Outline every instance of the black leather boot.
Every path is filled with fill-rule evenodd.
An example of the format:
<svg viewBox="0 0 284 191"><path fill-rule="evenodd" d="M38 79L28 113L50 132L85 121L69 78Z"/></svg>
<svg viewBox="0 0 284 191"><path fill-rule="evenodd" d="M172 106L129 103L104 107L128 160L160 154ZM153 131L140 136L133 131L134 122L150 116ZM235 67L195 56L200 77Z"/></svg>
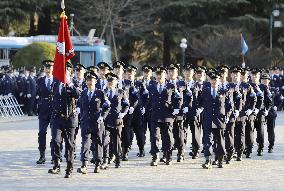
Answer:
<svg viewBox="0 0 284 191"><path fill-rule="evenodd" d="M73 170L73 165L72 164L68 162L67 164L66 173L64 177L65 178L70 178Z"/></svg>
<svg viewBox="0 0 284 191"><path fill-rule="evenodd" d="M158 154L153 154L152 156L152 160L150 165L153 166L157 166L158 164L158 156L159 158Z"/></svg>
<svg viewBox="0 0 284 191"><path fill-rule="evenodd" d="M87 174L87 166L88 162L87 161L83 161L82 164L83 165L79 168L77 170L78 173Z"/></svg>
<svg viewBox="0 0 284 191"><path fill-rule="evenodd" d="M223 168L223 160L224 156L222 155L220 156L218 156L218 165L217 163L218 168Z"/></svg>
<svg viewBox="0 0 284 191"><path fill-rule="evenodd" d="M53 168L48 170L48 173L55 174L59 174L60 172L60 163L58 159L56 159L55 161L54 159L54 164Z"/></svg>
<svg viewBox="0 0 284 191"><path fill-rule="evenodd" d="M166 165L172 165L172 151L167 151L166 154Z"/></svg>
<svg viewBox="0 0 284 191"><path fill-rule="evenodd" d="M45 158L45 151L40 151L40 157L36 163L39 164L45 164L46 159Z"/></svg>
<svg viewBox="0 0 284 191"><path fill-rule="evenodd" d="M184 153L183 149L179 149L178 151L177 158L177 162L183 162L185 159Z"/></svg>
<svg viewBox="0 0 284 191"><path fill-rule="evenodd" d="M210 157L206 157L206 160L204 164L202 164L202 168L207 169L211 169L212 168L212 164L211 159L208 158Z"/></svg>

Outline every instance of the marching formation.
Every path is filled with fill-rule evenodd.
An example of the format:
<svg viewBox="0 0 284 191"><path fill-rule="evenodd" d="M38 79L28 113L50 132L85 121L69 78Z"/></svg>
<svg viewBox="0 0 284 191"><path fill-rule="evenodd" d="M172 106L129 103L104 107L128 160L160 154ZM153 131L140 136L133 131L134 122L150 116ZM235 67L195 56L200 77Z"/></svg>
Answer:
<svg viewBox="0 0 284 191"><path fill-rule="evenodd" d="M188 154L195 160L204 154L205 161L201 168L210 169L214 164L220 169L234 160L242 161L244 157L250 159L256 135L257 156L262 156L265 148L264 132L268 134L268 153L273 152L275 137L274 130L277 111L283 109L284 80L282 69L277 67L269 69L230 67L223 65L213 68L208 68L199 65L186 64L181 67L176 64L171 64L167 67L162 66L152 67L146 64L142 68L143 77L136 77L137 68L131 65L127 65L120 61L114 62L111 66L104 62L98 63L97 67L90 67L86 68L80 64L73 65L67 62L66 70L67 80L66 85L52 77L53 65L53 60L43 60L44 72L36 80L32 71L18 75L8 68L3 68L0 77L0 95L14 94L20 103L25 103L26 113L30 115L36 111L39 120L38 147L40 155L37 165L46 163L45 153L47 142L47 131L50 126L52 136L50 144L53 167L48 172L52 174L60 174L60 164L65 156L67 164L65 178L70 178L73 171L76 148L76 141L79 130L81 137L81 147L80 154L81 166L77 169L78 173L86 174L90 166L89 162L94 164L94 172L96 173L109 168L113 162L118 169L128 158L128 153L132 146L135 135L139 150L136 157L144 157L147 152L144 147L146 143L146 132L149 130L152 161L148 161L151 166L162 164L171 165L173 161L173 150L177 151L176 162L183 162ZM190 153L185 153L190 147Z"/></svg>

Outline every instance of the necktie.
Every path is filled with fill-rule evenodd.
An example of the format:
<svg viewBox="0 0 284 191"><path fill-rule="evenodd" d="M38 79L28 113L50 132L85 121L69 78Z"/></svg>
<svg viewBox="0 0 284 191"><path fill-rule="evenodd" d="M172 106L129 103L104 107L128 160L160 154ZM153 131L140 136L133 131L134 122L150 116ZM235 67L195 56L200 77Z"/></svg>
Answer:
<svg viewBox="0 0 284 191"><path fill-rule="evenodd" d="M217 97L216 96L216 92L214 88L213 90L213 98Z"/></svg>
<svg viewBox="0 0 284 191"><path fill-rule="evenodd" d="M88 95L88 100L90 103L90 101L92 97L92 92L89 92Z"/></svg>
<svg viewBox="0 0 284 191"><path fill-rule="evenodd" d="M50 79L48 79L47 86L48 91L50 91Z"/></svg>
<svg viewBox="0 0 284 191"><path fill-rule="evenodd" d="M163 90L162 85L159 85L159 94L161 94Z"/></svg>
<svg viewBox="0 0 284 191"><path fill-rule="evenodd" d="M105 88L104 87L104 80L102 80L101 89Z"/></svg>
<svg viewBox="0 0 284 191"><path fill-rule="evenodd" d="M110 90L109 94L109 98L112 99L112 90Z"/></svg>

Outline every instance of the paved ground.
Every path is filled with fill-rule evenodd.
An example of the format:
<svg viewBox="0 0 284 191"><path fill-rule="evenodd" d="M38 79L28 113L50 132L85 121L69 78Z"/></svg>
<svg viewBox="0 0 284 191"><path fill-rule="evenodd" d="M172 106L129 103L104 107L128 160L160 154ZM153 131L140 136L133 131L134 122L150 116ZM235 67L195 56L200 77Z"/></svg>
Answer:
<svg viewBox="0 0 284 191"><path fill-rule="evenodd" d="M38 122L36 118L19 118L16 120L7 120L0 119L0 190L85 190L189 190L280 190L284 190L284 113L279 113L276 129L276 139L275 152L271 154L267 154L267 146L263 157L257 157L254 149L253 158L242 162L235 162L231 165L223 169L214 168L210 170L205 170L201 168L204 158L193 160L188 157L185 162L179 164L175 162L172 166L166 166L162 164L157 167L150 167L149 163L151 159L149 154L143 159L136 157L137 149L136 144L130 153L130 162L122 162L122 168L116 169L112 166L110 169L99 174L92 173L93 167L89 168L90 173L86 175L74 173L72 179L63 179L64 173L57 175L51 175L46 172L53 166L49 163L45 165L34 165L38 158L37 143L37 130ZM80 163L76 159L75 169L79 167ZM149 145L148 143L145 150L149 151ZM48 154L48 162L51 158ZM65 167L65 163L63 163L63 170ZM77 144L80 145L80 138Z"/></svg>

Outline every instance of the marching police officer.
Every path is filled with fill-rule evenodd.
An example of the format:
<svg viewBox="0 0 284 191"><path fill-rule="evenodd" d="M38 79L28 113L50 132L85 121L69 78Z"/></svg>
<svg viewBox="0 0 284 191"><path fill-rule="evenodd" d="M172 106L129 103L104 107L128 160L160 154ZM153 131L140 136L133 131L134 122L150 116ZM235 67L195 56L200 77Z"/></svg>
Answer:
<svg viewBox="0 0 284 191"><path fill-rule="evenodd" d="M150 127L151 123L150 116L151 118L151 108L149 102L149 95L148 88L152 83L156 83L151 78L153 69L152 67L148 65L144 65L142 68L143 73L143 77L142 79L137 81L136 85L139 89L140 104L141 109L140 110L142 117L142 123L139 129L137 127L135 130L136 132L137 142L139 142L139 153L137 153L138 158L139 157L144 157L145 155L144 147L146 143L146 137L147 127L151 133ZM140 111L135 110L138 112Z"/></svg>
<svg viewBox="0 0 284 191"><path fill-rule="evenodd" d="M150 85L148 89L149 93L149 97L152 110L151 115L151 122L152 120L151 129L151 151L152 159L151 166L158 166L159 150L159 145L160 137L162 140L162 149L166 157L166 165L171 165L172 163L173 136L172 132L174 119L173 110L175 108L173 104L173 95L175 91L174 85L170 83L166 83L166 69L160 66L156 68L156 78L157 82Z"/></svg>
<svg viewBox="0 0 284 191"><path fill-rule="evenodd" d="M269 144L268 149L270 152L273 148L274 142L274 129L273 124L275 124L275 114L276 114L272 106L273 106L273 96L269 87L269 82L270 78L268 74L262 74L261 79L261 84L259 84L259 87L262 92L263 92L264 96L263 104L260 111L261 117L263 122L261 127L258 127L258 136L257 139L258 144L262 145L264 141L264 129L266 125L267 127L268 136ZM268 129L268 122L270 127ZM263 128L263 132L262 129L261 129L259 129L260 128ZM261 155L260 151L259 152ZM263 138L263 142L262 140Z"/></svg>
<svg viewBox="0 0 284 191"><path fill-rule="evenodd" d="M45 157L46 143L46 139L47 129L50 124L51 129L53 129L52 126L51 122L52 106L52 93L54 86L54 85L59 82L57 80L53 78L52 74L53 68L53 64L54 64L52 60L44 60L42 63L44 67L45 75L45 76L38 79L37 82L36 96L38 105L38 113L39 125L38 142L39 146L38 147L40 153L40 157L38 161L37 160L37 164L44 164L46 160ZM52 154L50 155L53 155L53 146L52 149Z"/></svg>
<svg viewBox="0 0 284 191"><path fill-rule="evenodd" d="M49 170L49 173L56 174L60 173L60 164L61 150L62 138L65 142L65 150L66 150L65 154L67 165L66 171L65 178L70 178L73 170L74 152L74 142L76 122L75 121L75 108L76 110L75 99L79 99L80 91L74 85L71 81L71 77L70 75L73 67L71 63L67 62L66 67L66 72L67 84L65 85L62 83L56 83L53 90L53 100L52 125L55 130L52 136L52 140L54 149L54 153L53 158L54 164L53 168Z"/></svg>
<svg viewBox="0 0 284 191"><path fill-rule="evenodd" d="M98 66L99 70L99 79L97 81L96 88L99 89L104 90L107 84L107 80L105 75L111 71L112 69L107 63L103 62L99 62L97 66Z"/></svg>
<svg viewBox="0 0 284 191"><path fill-rule="evenodd" d="M224 135L224 131L228 122L232 107L231 103L226 99L226 91L223 89L218 87L219 83L219 77L217 73L213 72L209 73L210 81L210 87L203 88L202 97L200 101L201 109L204 113L203 127L204 133L203 132L204 138L204 155L206 160L202 167L206 169L212 168L210 156L212 155L212 140L214 140L216 145L215 155L217 156L218 162L218 168L223 168L223 158L226 153Z"/></svg>
<svg viewBox="0 0 284 191"><path fill-rule="evenodd" d="M91 145L92 143L94 146L93 150L95 161L95 168L94 172L98 173L100 169L100 165L102 164L103 160L103 137L104 127L103 122L106 117L108 113L110 104L105 95L103 91L95 88L96 83L98 76L93 72L86 72L86 80L87 88L81 94L78 104L80 108L80 122L82 142L81 155L82 166L77 171L85 175L87 172L87 166Z"/></svg>
<svg viewBox="0 0 284 191"><path fill-rule="evenodd" d="M112 73L107 73L106 76L108 82L107 86L104 90L104 91L107 96L110 103L110 110L105 120L106 132L105 140L104 141L104 145L109 145L109 149L111 149L111 155L112 153L115 157L115 167L118 168L120 167L120 157L122 152L121 143L122 130L124 125L123 123L123 119L127 113L128 112L129 104L124 94L123 89L121 89L117 88L118 78L118 76ZM104 154L109 158L111 157L107 154ZM109 152L108 148L106 152Z"/></svg>

